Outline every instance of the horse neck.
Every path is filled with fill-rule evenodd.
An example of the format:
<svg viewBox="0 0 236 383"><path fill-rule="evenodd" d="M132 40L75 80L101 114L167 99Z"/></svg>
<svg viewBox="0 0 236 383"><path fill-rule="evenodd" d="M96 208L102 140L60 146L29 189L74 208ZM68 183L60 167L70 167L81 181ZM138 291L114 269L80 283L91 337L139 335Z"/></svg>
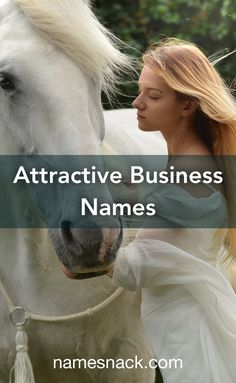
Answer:
<svg viewBox="0 0 236 383"><path fill-rule="evenodd" d="M59 262L51 244L47 229L36 230L14 229L0 230L1 261L0 278L7 292L15 306L21 306L31 312L49 316L60 315L65 315L83 311L90 307L95 306L115 290L111 284L109 278L105 277L79 281L73 281L69 279L62 273ZM0 290L0 300L2 294Z"/></svg>
<svg viewBox="0 0 236 383"><path fill-rule="evenodd" d="M0 251L1 255L0 278L8 293L14 305L18 305L23 307L32 312L47 315L56 315L69 314L82 311L88 308L88 298L90 306L94 306L99 302L103 301L105 291L106 295L114 291L114 287L108 282L106 277L88 281L72 281L63 275L61 268L50 239L48 229L25 229L17 228L17 223L18 217L22 218L26 213L20 197L17 201L12 190L8 190L7 194L11 201L15 219L15 224L16 228L8 229L0 229Z"/></svg>

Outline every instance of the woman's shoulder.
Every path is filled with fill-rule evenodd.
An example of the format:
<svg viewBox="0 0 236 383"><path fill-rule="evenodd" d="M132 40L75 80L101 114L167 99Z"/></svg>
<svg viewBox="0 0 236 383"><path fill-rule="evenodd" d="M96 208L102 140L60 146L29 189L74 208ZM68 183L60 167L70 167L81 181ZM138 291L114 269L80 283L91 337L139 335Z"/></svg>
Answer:
<svg viewBox="0 0 236 383"><path fill-rule="evenodd" d="M227 223L227 205L224 196L220 190L210 190L208 186L207 193L199 188L199 190L195 189L194 192L180 185L172 184L165 184L157 187L155 191L147 196L147 202L156 203L158 217L164 220L167 227L180 227L189 228L193 227L198 228L211 228L224 227Z"/></svg>
<svg viewBox="0 0 236 383"><path fill-rule="evenodd" d="M167 165L170 170L171 166L177 172L184 172L188 174L188 175L193 174L195 175L200 174L203 178L195 182L179 182L178 186L189 193L191 195L196 198L210 197L213 194L218 191L224 195L223 176L222 178L222 182L217 181L217 182L212 181L208 183L203 180L205 174L209 177L215 174L220 171L215 157L205 150L202 150L202 152L197 154L192 154L193 152L191 150L191 155L186 155L188 154L173 156Z"/></svg>

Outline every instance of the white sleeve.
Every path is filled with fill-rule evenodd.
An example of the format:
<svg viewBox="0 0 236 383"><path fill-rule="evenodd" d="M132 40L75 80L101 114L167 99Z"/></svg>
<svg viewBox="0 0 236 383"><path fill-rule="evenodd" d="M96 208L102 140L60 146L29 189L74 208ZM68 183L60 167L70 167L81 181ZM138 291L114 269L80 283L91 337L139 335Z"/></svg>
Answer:
<svg viewBox="0 0 236 383"><path fill-rule="evenodd" d="M228 290L233 290L229 283L219 270L198 258L170 243L159 240L141 240L137 239L125 247L120 249L118 253L114 268L113 279L113 283L131 290L153 286L170 285L174 284L183 285L188 289L192 290L195 285L202 286L206 284L217 290L220 288Z"/></svg>
<svg viewBox="0 0 236 383"><path fill-rule="evenodd" d="M160 285L159 274L164 271L159 258L166 258L169 248L169 244L158 240L142 240L136 239L127 246L120 249L117 255L113 275L113 284L121 286L130 290L151 286ZM177 253L176 255L176 263L177 261ZM176 268L172 265L174 270Z"/></svg>

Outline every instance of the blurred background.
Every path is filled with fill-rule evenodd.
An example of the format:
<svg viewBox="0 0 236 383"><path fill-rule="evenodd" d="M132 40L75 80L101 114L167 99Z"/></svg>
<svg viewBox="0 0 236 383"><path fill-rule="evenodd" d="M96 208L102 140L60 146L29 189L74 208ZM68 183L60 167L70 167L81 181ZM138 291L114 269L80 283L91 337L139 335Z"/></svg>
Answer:
<svg viewBox="0 0 236 383"><path fill-rule="evenodd" d="M175 37L191 41L201 47L208 57L214 54L225 54L236 49L236 0L135 0L130 1L126 0L115 1L109 0L95 0L92 2L94 11L102 23L124 42L128 44L131 48L126 48L125 51L133 56L140 58L142 54L150 44L159 40L164 37ZM111 108L130 107L136 93L137 89L135 82L131 82L121 85L120 94L111 106L105 97L103 97L104 108L107 109ZM216 67L229 86L234 87L236 72L236 53L221 61Z"/></svg>

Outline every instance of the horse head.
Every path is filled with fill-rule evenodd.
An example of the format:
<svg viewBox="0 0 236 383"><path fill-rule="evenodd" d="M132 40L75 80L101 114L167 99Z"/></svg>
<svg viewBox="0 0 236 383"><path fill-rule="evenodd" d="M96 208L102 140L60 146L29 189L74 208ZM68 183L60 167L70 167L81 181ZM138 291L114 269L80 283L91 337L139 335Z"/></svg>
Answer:
<svg viewBox="0 0 236 383"><path fill-rule="evenodd" d="M49 155L76 155L101 154L101 145L104 135L104 125L101 101L101 89L108 91L115 79L115 73L128 65L127 58L116 49L112 36L95 18L86 2L68 0L64 2L56 1L6 0L0 8L0 111L1 130L0 154ZM73 193L75 210L69 214L64 210L56 214L60 217L59 228L51 230L52 239L56 253L63 265L64 271L68 276L82 278L103 274L113 261L121 239L121 229L119 219L115 217L113 228L105 229L97 217L92 229L77 229L73 222L79 219L76 209L76 199L80 196ZM105 195L108 201L112 201L109 191L105 185L99 195ZM98 196L95 187L90 189L90 195ZM55 209L60 209L62 205L57 203ZM104 254L101 258L101 248ZM60 196L62 200L67 198Z"/></svg>

